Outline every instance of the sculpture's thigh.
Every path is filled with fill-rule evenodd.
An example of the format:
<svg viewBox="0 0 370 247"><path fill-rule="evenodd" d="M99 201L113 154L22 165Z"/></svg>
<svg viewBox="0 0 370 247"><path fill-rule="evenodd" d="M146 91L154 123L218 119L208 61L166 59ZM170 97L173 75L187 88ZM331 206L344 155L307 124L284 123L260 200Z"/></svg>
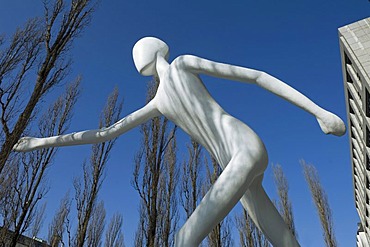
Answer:
<svg viewBox="0 0 370 247"><path fill-rule="evenodd" d="M204 197L196 209L177 234L175 242L175 247L183 247L187 246L191 247L198 246L201 242L209 233L231 210L240 199L248 188L249 185L256 175L256 168L259 162L243 155L237 155L231 159L231 160L215 183Z"/></svg>

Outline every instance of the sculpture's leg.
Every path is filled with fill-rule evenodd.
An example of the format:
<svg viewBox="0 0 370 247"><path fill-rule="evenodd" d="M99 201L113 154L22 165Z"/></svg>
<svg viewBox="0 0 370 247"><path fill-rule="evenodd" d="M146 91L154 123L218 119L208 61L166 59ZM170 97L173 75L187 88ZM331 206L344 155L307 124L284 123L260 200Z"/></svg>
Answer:
<svg viewBox="0 0 370 247"><path fill-rule="evenodd" d="M240 201L251 217L255 223L269 240L271 244L275 247L293 247L300 246L296 239L293 235L266 193L262 186L263 175L258 176L260 177L256 177L245 194Z"/></svg>
<svg viewBox="0 0 370 247"><path fill-rule="evenodd" d="M201 202L187 221L177 234L175 240L175 247L197 247L201 242L209 233L231 210L244 194L254 177L260 173L262 169L259 161L246 155L235 155L214 184L204 197Z"/></svg>

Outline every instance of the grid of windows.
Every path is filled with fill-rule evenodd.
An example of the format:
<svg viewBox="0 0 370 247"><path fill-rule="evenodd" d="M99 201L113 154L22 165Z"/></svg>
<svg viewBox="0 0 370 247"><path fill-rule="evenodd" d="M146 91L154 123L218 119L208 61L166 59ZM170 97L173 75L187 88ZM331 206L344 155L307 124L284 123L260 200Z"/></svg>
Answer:
<svg viewBox="0 0 370 247"><path fill-rule="evenodd" d="M342 69L344 77L343 79L346 95L347 115L348 129L350 140L351 159L353 172L354 196L358 213L361 221L357 236L358 246L370 246L370 237L369 233L370 217L370 66L365 64L370 63L370 61L367 56L363 56L364 51L370 53L370 46L364 45L369 43L370 39L369 34L364 41L365 36L358 31L360 28L362 33L370 33L370 17L365 20L362 20L353 25L351 24L339 29L340 46L342 57ZM362 48L358 49L358 42L363 42ZM359 234L366 237L359 238Z"/></svg>

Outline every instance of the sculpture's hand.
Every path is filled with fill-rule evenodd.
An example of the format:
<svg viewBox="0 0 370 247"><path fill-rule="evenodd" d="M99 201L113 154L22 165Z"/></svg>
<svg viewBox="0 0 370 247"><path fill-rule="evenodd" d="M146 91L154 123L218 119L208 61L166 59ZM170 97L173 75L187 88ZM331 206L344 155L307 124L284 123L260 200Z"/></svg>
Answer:
<svg viewBox="0 0 370 247"><path fill-rule="evenodd" d="M326 111L319 117L317 117L317 120L322 130L325 134L332 134L337 136L341 136L345 134L346 130L346 128L344 122L339 117L332 113L327 111Z"/></svg>
<svg viewBox="0 0 370 247"><path fill-rule="evenodd" d="M40 148L40 140L39 138L29 137L23 137L13 146L13 150L19 152L25 152L32 151L36 149Z"/></svg>

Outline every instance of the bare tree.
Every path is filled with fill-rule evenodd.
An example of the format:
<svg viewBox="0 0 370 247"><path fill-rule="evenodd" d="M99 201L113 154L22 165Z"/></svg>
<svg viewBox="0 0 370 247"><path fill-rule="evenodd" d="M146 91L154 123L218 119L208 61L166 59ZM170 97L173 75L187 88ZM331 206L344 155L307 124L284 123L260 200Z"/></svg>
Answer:
<svg viewBox="0 0 370 247"><path fill-rule="evenodd" d="M102 246L102 238L105 226L105 222L106 212L105 210L103 201L101 201L94 207L91 219L91 221L88 227L86 245L92 247L98 247Z"/></svg>
<svg viewBox="0 0 370 247"><path fill-rule="evenodd" d="M177 199L175 194L176 184L174 180L176 175L176 159L175 154L176 146L175 137L176 127L169 130L169 124L167 119L162 117L156 117L141 126L141 130L143 137L143 144L135 159L135 165L134 176L132 182L134 189L138 192L141 199L140 214L138 229L135 238L136 246L173 246L173 235L175 231L177 219L176 215L177 211L175 203ZM158 83L152 83L148 91L148 101L153 98L158 87Z"/></svg>
<svg viewBox="0 0 370 247"><path fill-rule="evenodd" d="M71 207L71 200L69 194L67 193L61 201L60 204L59 208L54 217L50 225L49 226L48 237L48 241L52 247L57 247L61 245L63 246L65 245L63 241L65 232L66 230L66 225L67 219L69 215Z"/></svg>
<svg viewBox="0 0 370 247"><path fill-rule="evenodd" d="M159 210L159 216L160 214L159 222L160 226L162 226L159 230L162 237L159 242L160 246L168 247L174 245L175 231L177 229L178 217L178 201L177 186L178 170L176 166L177 162L176 157L177 145L176 140L174 137L169 144L166 150L165 154L164 163L163 174L160 180L160 197L162 201L162 205Z"/></svg>
<svg viewBox="0 0 370 247"><path fill-rule="evenodd" d="M220 222L216 226L210 233L207 237L207 242L208 246L213 247L228 247L233 245L233 242L231 234L231 229L229 220L229 216L228 216ZM206 174L207 180L203 187L203 195L207 194L206 193L215 182L221 173L221 169L214 158L211 158L211 166L206 161Z"/></svg>
<svg viewBox="0 0 370 247"><path fill-rule="evenodd" d="M5 203L0 205L1 217L3 221L3 226L9 230L13 231L11 242L11 246L15 246L19 236L27 231L32 225L35 229L40 228L40 219L42 219L41 211L37 210L38 203L44 197L48 190L44 182L45 173L51 162L56 152L56 148L49 148L19 155L7 162L5 171L1 175L1 193L6 193L7 197ZM69 122L72 113L72 109L77 99L79 92L79 79L68 86L65 93L56 100L40 119L39 124L39 135L43 136L58 135L63 134ZM10 179L10 183L6 181Z"/></svg>
<svg viewBox="0 0 370 247"><path fill-rule="evenodd" d="M105 237L105 242L104 246L107 247L124 247L124 239L122 231L123 219L122 215L117 213L115 214L114 214L109 224Z"/></svg>
<svg viewBox="0 0 370 247"><path fill-rule="evenodd" d="M245 209L243 209L242 214L235 217L235 219L239 235L239 243L241 247L266 247L270 246L268 241L260 230L258 229Z"/></svg>
<svg viewBox="0 0 370 247"><path fill-rule="evenodd" d="M332 214L327 195L324 190L321 184L318 173L316 169L313 165L309 164L302 160L301 159L301 164L303 169L304 175L309 187L313 201L314 201L320 220L323 230L323 234L326 246L331 247L336 247L337 245L335 236L333 226Z"/></svg>
<svg viewBox="0 0 370 247"><path fill-rule="evenodd" d="M35 214L32 226L31 232L31 236L33 237L37 237L40 231L44 221L44 216L46 207L46 203L43 203L42 205L35 209Z"/></svg>
<svg viewBox="0 0 370 247"><path fill-rule="evenodd" d="M187 218L189 218L197 206L202 197L216 181L221 172L221 169L215 160L211 158L211 166L209 163L205 155L203 155L203 148L195 141L191 139L191 145L187 145L188 157L187 161L182 164L182 178L180 198L181 204L185 211ZM208 236L206 242L208 246L232 246L233 242L232 240L230 223L228 217L227 217L214 228ZM205 179L203 178L204 172L200 169L203 164L206 168L206 174Z"/></svg>
<svg viewBox="0 0 370 247"><path fill-rule="evenodd" d="M20 158L19 156L12 159L12 162L8 162L6 168L3 173L0 174L0 187L1 185L0 194L1 192L0 199L0 215L2 223L2 226L0 230L0 246L5 246L7 240L8 232L11 227L12 219L12 211L14 203L13 202L15 197L15 193L14 186L17 182L20 167L18 166L18 162Z"/></svg>
<svg viewBox="0 0 370 247"><path fill-rule="evenodd" d="M137 229L135 235L135 246L139 247L144 246L145 246L147 236L146 238L145 233L146 235L145 226L146 222L145 213L145 207L144 203L140 203L139 214L139 221Z"/></svg>
<svg viewBox="0 0 370 247"><path fill-rule="evenodd" d="M225 219L218 224L216 226L210 233L207 237L207 245L210 247L229 247L233 246L233 242L231 225L230 224L229 217L226 217Z"/></svg>
<svg viewBox="0 0 370 247"><path fill-rule="evenodd" d="M0 117L1 129L0 138L1 142L0 147L0 173L2 172L5 165L13 148L24 132L34 116L36 107L42 98L49 90L62 82L65 78L69 71L71 61L68 57L68 51L75 38L83 31L90 21L92 13L94 9L95 1L91 0L74 0L69 4L62 0L49 1L45 0L44 5L45 13L43 18L37 18L29 20L24 27L18 28L12 38L8 41L1 37L0 40ZM29 95L25 94L28 90L23 90L26 88L32 88Z"/></svg>
<svg viewBox="0 0 370 247"><path fill-rule="evenodd" d="M281 165L277 164L278 165L273 165L273 168L274 180L277 191L279 197L278 206L279 211L283 218L285 222L288 226L293 235L297 237L297 234L295 228L293 213L292 208L292 204L289 198L288 191L289 191L289 187L288 182L286 178L282 169Z"/></svg>
<svg viewBox="0 0 370 247"><path fill-rule="evenodd" d="M77 231L74 240L74 246L82 247L85 244L89 227L92 223L92 219L95 217L94 212L98 213L96 206L97 201L97 197L103 181L105 168L109 157L110 152L115 143L116 139L105 142L92 145L92 153L89 163L84 162L83 167L83 179L75 179L74 186L76 192L75 196L77 213L78 223ZM116 87L110 96L109 96L105 107L100 118L99 128L107 127L118 121L122 106L122 102L118 104L118 91Z"/></svg>
<svg viewBox="0 0 370 247"><path fill-rule="evenodd" d="M82 0L75 0L69 5L62 0L53 1L44 1L45 13L44 18L38 18L30 19L24 26L19 28L10 39L0 37L0 122L1 126L0 137L0 195L8 195L1 204L0 217L3 224L3 229L12 231L11 246L15 246L16 242L20 235L32 228L36 231L42 221L42 210L38 210L38 203L43 197L47 191L47 187L43 182L46 169L52 160L56 149L46 149L17 156L11 154L12 148L23 134L31 129L30 125L37 117L40 110L36 108L43 97L53 88L64 80L69 71L71 61L68 57L68 51L74 40L89 23L94 7L94 1ZM74 95L70 93L71 100L58 100L44 117L39 118L39 135L45 136L62 134L68 124L71 110L78 92L77 87Z"/></svg>
<svg viewBox="0 0 370 247"><path fill-rule="evenodd" d="M203 148L195 141L191 139L191 145L187 145L188 156L188 160L182 164L182 169L180 199L182 206L185 212L188 219L195 209L197 204L201 197L201 182L200 165L204 162L202 153Z"/></svg>

